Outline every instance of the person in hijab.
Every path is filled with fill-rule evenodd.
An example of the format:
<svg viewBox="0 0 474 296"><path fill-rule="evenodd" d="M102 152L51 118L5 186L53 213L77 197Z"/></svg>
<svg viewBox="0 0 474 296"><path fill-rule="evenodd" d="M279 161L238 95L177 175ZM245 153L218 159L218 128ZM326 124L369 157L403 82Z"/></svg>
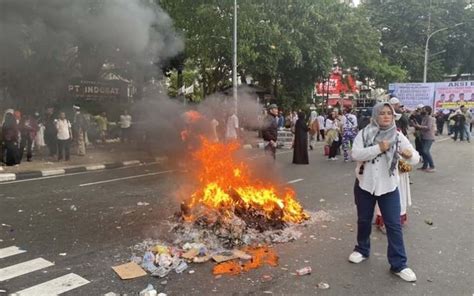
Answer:
<svg viewBox="0 0 474 296"><path fill-rule="evenodd" d="M325 136L327 145L330 147L328 158L328 160L337 160L336 155L338 150L341 143L340 128L341 130L340 122L337 115L337 111L333 110L328 116L325 122L325 128L326 134Z"/></svg>
<svg viewBox="0 0 474 296"><path fill-rule="evenodd" d="M419 163L419 155L405 136L401 132L397 131L393 107L388 103L379 103L373 107L371 123L359 132L355 138L352 153L352 158L357 161L356 172L356 179L354 187L354 194L358 217L357 244L348 259L353 263L360 263L369 258L370 250L370 237L375 204L379 205L386 228L388 241L387 257L393 273L408 282L416 282L416 275L407 265L407 256L405 250L400 219L400 200L398 186L399 182L398 163L400 158L412 165Z"/></svg>
<svg viewBox="0 0 474 296"><path fill-rule="evenodd" d="M319 136L319 129L320 129L319 125L318 116L317 112L313 110L310 115L309 124L310 144L309 146L311 150L313 150L316 140L316 136Z"/></svg>
<svg viewBox="0 0 474 296"><path fill-rule="evenodd" d="M16 165L20 163L19 156L19 131L17 122L14 114L10 113L5 114L4 122L2 126L2 140L4 148L2 152L5 156L4 161L7 166L12 166Z"/></svg>
<svg viewBox="0 0 474 296"><path fill-rule="evenodd" d="M306 117L304 112L298 112L298 119L295 124L294 146L293 155L293 164L309 164L308 149L308 133L309 129L306 123Z"/></svg>

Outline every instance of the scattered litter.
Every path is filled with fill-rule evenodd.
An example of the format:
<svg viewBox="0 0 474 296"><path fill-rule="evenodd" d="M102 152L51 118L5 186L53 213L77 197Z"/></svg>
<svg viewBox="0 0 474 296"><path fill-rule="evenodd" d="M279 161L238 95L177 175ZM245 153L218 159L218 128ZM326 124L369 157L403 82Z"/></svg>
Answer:
<svg viewBox="0 0 474 296"><path fill-rule="evenodd" d="M120 278L124 280L127 279L131 279L147 275L147 274L139 265L134 262L131 262L117 266L112 267L113 270L118 274Z"/></svg>
<svg viewBox="0 0 474 296"><path fill-rule="evenodd" d="M308 275L311 274L312 270L313 269L309 266L296 270L296 274L300 276L304 275Z"/></svg>
<svg viewBox="0 0 474 296"><path fill-rule="evenodd" d="M66 201L72 201L72 199L70 198L64 198L61 200Z"/></svg>
<svg viewBox="0 0 474 296"><path fill-rule="evenodd" d="M270 275L263 275L261 279L263 283L264 282L268 282L272 280L274 278Z"/></svg>
<svg viewBox="0 0 474 296"><path fill-rule="evenodd" d="M433 221L430 219L425 219L425 221L424 222L429 225L431 225L429 226L433 225Z"/></svg>
<svg viewBox="0 0 474 296"><path fill-rule="evenodd" d="M317 287L320 289L326 289L330 288L330 285L329 284L324 282L320 282Z"/></svg>
<svg viewBox="0 0 474 296"><path fill-rule="evenodd" d="M325 199L322 198L318 201L321 202L325 202Z"/></svg>
<svg viewBox="0 0 474 296"><path fill-rule="evenodd" d="M429 278L426 280L429 282L433 282L433 279Z"/></svg>
<svg viewBox="0 0 474 296"><path fill-rule="evenodd" d="M137 205L140 206L147 206L150 204L146 202L138 202Z"/></svg>
<svg viewBox="0 0 474 296"><path fill-rule="evenodd" d="M273 292L271 291L263 291L264 294L273 294Z"/></svg>
<svg viewBox="0 0 474 296"><path fill-rule="evenodd" d="M70 208L70 210L75 211L77 211L77 207L75 205L71 205Z"/></svg>
<svg viewBox="0 0 474 296"><path fill-rule="evenodd" d="M330 237L331 240L337 240L337 238L335 237Z"/></svg>
<svg viewBox="0 0 474 296"><path fill-rule="evenodd" d="M192 274L196 273L195 272L194 270L191 270L187 273Z"/></svg>
<svg viewBox="0 0 474 296"><path fill-rule="evenodd" d="M160 284L163 285L167 285L168 281L167 283L167 280L163 280L165 281L161 281Z"/></svg>
<svg viewBox="0 0 474 296"><path fill-rule="evenodd" d="M153 286L152 284L148 284L148 286L143 290L139 293L139 296L157 296L157 292Z"/></svg>
<svg viewBox="0 0 474 296"><path fill-rule="evenodd" d="M66 253L59 253L59 256L66 256L68 254Z"/></svg>
<svg viewBox="0 0 474 296"><path fill-rule="evenodd" d="M161 293L163 292L160 293L156 296L167 296L167 294L165 293Z"/></svg>
<svg viewBox="0 0 474 296"><path fill-rule="evenodd" d="M18 213L20 213L24 212L24 211L20 209L19 211L18 209Z"/></svg>

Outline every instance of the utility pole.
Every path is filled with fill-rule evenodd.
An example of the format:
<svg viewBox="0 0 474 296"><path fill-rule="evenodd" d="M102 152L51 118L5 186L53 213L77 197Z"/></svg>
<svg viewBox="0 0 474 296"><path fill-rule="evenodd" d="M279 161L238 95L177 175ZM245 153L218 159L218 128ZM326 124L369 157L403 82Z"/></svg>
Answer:
<svg viewBox="0 0 474 296"><path fill-rule="evenodd" d="M234 105L237 113L238 103L238 97L237 88L238 84L237 79L237 0L234 0L234 16L233 37L233 95Z"/></svg>

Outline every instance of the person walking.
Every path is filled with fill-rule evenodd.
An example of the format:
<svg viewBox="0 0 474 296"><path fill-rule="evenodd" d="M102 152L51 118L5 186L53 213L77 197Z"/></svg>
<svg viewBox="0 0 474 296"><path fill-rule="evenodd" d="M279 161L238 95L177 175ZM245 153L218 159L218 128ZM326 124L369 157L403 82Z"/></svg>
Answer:
<svg viewBox="0 0 474 296"><path fill-rule="evenodd" d="M108 126L108 121L107 117L106 112L102 112L102 113L94 117L95 121L96 120L98 127L100 136L102 143L106 143L107 134Z"/></svg>
<svg viewBox="0 0 474 296"><path fill-rule="evenodd" d="M309 143L309 147L312 151L314 148L316 138L316 135L319 139L319 125L318 116L317 112L313 110L310 115L309 124L309 132L310 136Z"/></svg>
<svg viewBox="0 0 474 296"><path fill-rule="evenodd" d="M400 201L398 185L399 181L398 168L398 162L401 158L413 165L419 162L419 156L406 137L396 129L394 110L389 103L378 103L373 107L371 123L359 132L354 141L352 152L353 159L357 161L356 172L356 180L354 186L354 196L358 219L357 244L347 260L353 263L358 264L369 258L370 252L370 237L375 204L378 203L386 226L388 242L387 256L391 272L408 282L413 282L417 279L415 273L408 266L400 220Z"/></svg>
<svg viewBox="0 0 474 296"><path fill-rule="evenodd" d="M225 136L226 141L233 141L238 139L239 121L238 117L237 117L235 108L232 108L230 113L231 115L227 118Z"/></svg>
<svg viewBox="0 0 474 296"><path fill-rule="evenodd" d="M415 127L416 129L421 131L421 138L422 144L421 142L422 156L424 161L423 166L418 169L431 173L435 171L435 167L432 156L430 151L433 143L435 139L435 120L432 114L432 108L429 106L424 106L422 111L422 115L423 115L421 124L416 124Z"/></svg>
<svg viewBox="0 0 474 296"><path fill-rule="evenodd" d="M473 117L471 113L468 108L466 108L463 104L460 108L460 109L462 113L465 118L464 129L464 136L465 136L468 143L470 143L470 138L471 134L470 131L470 127Z"/></svg>
<svg viewBox="0 0 474 296"><path fill-rule="evenodd" d="M317 118L319 126L319 133L317 137L317 141L321 141L320 140L324 141L325 139L325 118L322 113L320 114L319 114Z"/></svg>
<svg viewBox="0 0 474 296"><path fill-rule="evenodd" d="M346 108L344 111L344 114L342 118L342 126L343 130L342 141L343 153L344 161L347 162L349 161L349 150L354 141L356 134L357 136L358 128L357 117L352 113L350 108Z"/></svg>
<svg viewBox="0 0 474 296"><path fill-rule="evenodd" d="M21 135L19 155L19 160L21 163L23 156L26 148L26 154L28 162L32 161L32 151L35 137L38 130L38 125L36 119L32 116L23 115L20 124L20 135Z"/></svg>
<svg viewBox="0 0 474 296"><path fill-rule="evenodd" d="M264 120L262 134L263 140L265 141L264 148L266 154L270 156L275 160L276 158L276 153L278 133L278 124L277 122L278 108L276 104L270 104L267 109L268 113Z"/></svg>
<svg viewBox="0 0 474 296"><path fill-rule="evenodd" d="M298 119L295 124L295 128L293 156L293 164L309 164L308 147L308 133L309 129L306 123L306 117L304 112L298 112Z"/></svg>
<svg viewBox="0 0 474 296"><path fill-rule="evenodd" d="M88 129L88 123L85 117L81 112L81 109L79 105L74 105L73 108L75 112L74 114L73 127L73 137L75 140L77 151L76 150L77 155L81 156L85 156L86 154L86 133Z"/></svg>
<svg viewBox="0 0 474 296"><path fill-rule="evenodd" d="M6 112L4 116L2 128L2 135L3 149L2 153L4 162L7 166L14 166L20 164L19 153L19 131L16 119L13 113Z"/></svg>
<svg viewBox="0 0 474 296"><path fill-rule="evenodd" d="M340 123L337 117L337 112L333 110L328 116L325 122L325 126L326 136L325 134L326 142L330 148L328 158L328 160L337 160L336 155L341 142L340 129Z"/></svg>
<svg viewBox="0 0 474 296"><path fill-rule="evenodd" d="M56 122L57 135L58 151L58 161L61 161L63 158L63 152L64 154L64 159L69 162L70 156L70 144L73 138L72 135L72 127L70 121L66 117L65 112L60 112L59 118Z"/></svg>
<svg viewBox="0 0 474 296"><path fill-rule="evenodd" d="M119 123L121 130L121 140L123 143L126 142L130 142L130 133L132 122L132 116L127 112L129 111L125 109L122 115L120 115L120 119Z"/></svg>

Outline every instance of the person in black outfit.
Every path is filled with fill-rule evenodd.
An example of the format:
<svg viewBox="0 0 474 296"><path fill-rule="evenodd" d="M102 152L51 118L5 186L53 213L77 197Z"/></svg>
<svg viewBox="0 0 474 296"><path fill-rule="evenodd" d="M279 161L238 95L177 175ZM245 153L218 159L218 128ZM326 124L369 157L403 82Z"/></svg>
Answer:
<svg viewBox="0 0 474 296"><path fill-rule="evenodd" d="M458 138L458 134L459 135L460 141L464 141L464 131L465 121L466 121L465 117L462 113L461 110L457 110L453 118L455 122L454 129L454 137L452 138L455 142Z"/></svg>
<svg viewBox="0 0 474 296"><path fill-rule="evenodd" d="M270 155L275 161L276 157L276 152L278 132L278 121L277 123L278 108L276 104L271 104L268 108L268 113L264 121L262 133L263 139L266 143L264 150L266 154Z"/></svg>
<svg viewBox="0 0 474 296"><path fill-rule="evenodd" d="M20 163L19 156L18 139L19 141L19 131L15 117L12 113L6 113L4 123L2 126L2 140L4 147L2 152L5 156L4 161L7 166L12 166L16 165Z"/></svg>
<svg viewBox="0 0 474 296"><path fill-rule="evenodd" d="M44 124L45 124L44 137L45 144L47 145L49 151L49 155L50 157L54 157L57 153L57 144L58 146L57 139L57 133L54 113L54 109L52 108L48 108L47 111Z"/></svg>
<svg viewBox="0 0 474 296"><path fill-rule="evenodd" d="M309 164L308 149L308 133L309 129L305 120L305 112L298 112L298 119L295 125L294 145L293 156L293 164Z"/></svg>

